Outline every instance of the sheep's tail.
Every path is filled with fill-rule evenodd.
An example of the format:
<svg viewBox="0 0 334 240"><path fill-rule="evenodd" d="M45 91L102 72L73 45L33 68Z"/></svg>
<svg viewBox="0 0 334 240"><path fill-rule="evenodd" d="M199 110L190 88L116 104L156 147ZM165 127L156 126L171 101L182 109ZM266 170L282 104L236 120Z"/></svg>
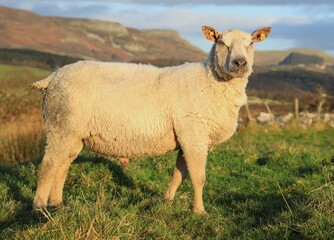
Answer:
<svg viewBox="0 0 334 240"><path fill-rule="evenodd" d="M45 90L47 89L49 84L53 78L54 74L54 73L52 74L46 78L42 80L37 81L31 84L31 88L37 90Z"/></svg>

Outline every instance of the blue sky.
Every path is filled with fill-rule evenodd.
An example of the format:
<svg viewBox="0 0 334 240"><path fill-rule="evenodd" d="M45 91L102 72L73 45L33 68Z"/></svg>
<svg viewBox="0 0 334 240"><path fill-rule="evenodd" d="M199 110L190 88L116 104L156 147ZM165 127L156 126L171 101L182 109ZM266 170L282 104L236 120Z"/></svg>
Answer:
<svg viewBox="0 0 334 240"><path fill-rule="evenodd" d="M292 1L286 0L200 0L187 1L181 0L144 0L140 1L134 0L118 0L114 1L102 0L91 1L87 0L56 1L42 0L28 0L24 1L14 0L0 0L0 5L29 10L45 16L57 16L99 19L119 22L129 27L144 29L170 29L177 30L181 36L204 50L209 51L211 43L203 38L200 30L202 25L209 25L215 27L219 31L237 28L249 32L261 27L272 26L272 33L268 40L256 46L258 50L281 50L298 47L317 48L324 50L334 55L334 0L296 0Z"/></svg>

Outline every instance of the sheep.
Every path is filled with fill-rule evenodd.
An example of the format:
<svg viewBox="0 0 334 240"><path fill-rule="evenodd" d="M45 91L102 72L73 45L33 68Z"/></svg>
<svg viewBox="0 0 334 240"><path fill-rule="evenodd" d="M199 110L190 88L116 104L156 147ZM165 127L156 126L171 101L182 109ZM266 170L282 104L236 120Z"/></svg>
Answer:
<svg viewBox="0 0 334 240"><path fill-rule="evenodd" d="M262 124L266 124L268 125L272 124L275 118L273 114L264 112L260 112L260 115L255 119L259 122L258 123Z"/></svg>
<svg viewBox="0 0 334 240"><path fill-rule="evenodd" d="M178 150L173 176L165 194L166 201L172 201L179 186L189 172L194 190L193 211L199 214L207 214L203 204L203 188L206 181L206 164L208 151L212 145L225 141L233 135L237 127L237 121L240 107L247 102L245 90L253 66L254 50L253 43L263 41L271 31L270 27L258 29L251 34L237 30L218 32L213 27L203 26L202 32L206 39L213 42L212 48L205 62L188 63L178 66L159 68L149 65L126 63L88 61L81 61L62 67L43 80L31 84L33 88L44 91L42 110L46 135L45 153L39 168L37 188L33 202L34 209L56 206L62 202L62 193L67 172L71 163L78 155L85 144L93 151L103 155L130 158L149 155L160 155L169 151Z"/></svg>
<svg viewBox="0 0 334 240"><path fill-rule="evenodd" d="M278 125L282 127L284 126L288 123L294 118L294 114L290 112L286 114L281 116L277 117L276 121L280 124Z"/></svg>

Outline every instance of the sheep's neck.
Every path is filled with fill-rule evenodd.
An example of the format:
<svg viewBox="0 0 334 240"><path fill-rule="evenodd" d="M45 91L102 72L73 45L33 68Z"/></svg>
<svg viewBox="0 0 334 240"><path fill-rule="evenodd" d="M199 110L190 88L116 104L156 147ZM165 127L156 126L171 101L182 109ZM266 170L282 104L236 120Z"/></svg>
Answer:
<svg viewBox="0 0 334 240"><path fill-rule="evenodd" d="M233 79L233 77L221 71L219 71L218 72L217 67L210 67L212 74L216 80L221 81L229 81Z"/></svg>
<svg viewBox="0 0 334 240"><path fill-rule="evenodd" d="M207 71L209 87L210 91L212 95L216 100L220 101L223 99L228 102L233 103L228 106L238 107L236 108L238 108L247 103L247 97L245 92L248 81L248 77L242 78L234 78L230 77L228 80L217 80L217 78L211 71L209 66L207 64ZM222 106L224 108L226 107L223 103Z"/></svg>
<svg viewBox="0 0 334 240"><path fill-rule="evenodd" d="M206 67L207 74L211 77L212 77L217 81L222 81L226 82L232 80L233 78L231 75L227 74L222 70L218 64L216 57L215 50L215 45L214 45L211 50L207 59L204 63L204 64Z"/></svg>
<svg viewBox="0 0 334 240"><path fill-rule="evenodd" d="M219 99L223 96L227 101L235 103L232 106L239 107L243 105L247 102L247 97L245 91L248 81L248 76L243 78L235 78L228 74L223 71L218 65L215 52L215 44L211 50L209 55L207 59L203 64L204 64L210 85L211 90L215 96Z"/></svg>

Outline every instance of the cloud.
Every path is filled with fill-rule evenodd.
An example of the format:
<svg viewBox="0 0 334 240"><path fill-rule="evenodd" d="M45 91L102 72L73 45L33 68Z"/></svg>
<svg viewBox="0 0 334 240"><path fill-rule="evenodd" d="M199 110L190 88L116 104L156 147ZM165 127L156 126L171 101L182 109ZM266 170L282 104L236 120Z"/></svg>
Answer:
<svg viewBox="0 0 334 240"><path fill-rule="evenodd" d="M330 0L306 0L302 1L298 0L270 0L272 1L264 0L190 0L192 1L186 0L94 0L96 1L88 0L72 0L71 3L91 3L93 2L98 4L101 3L110 3L133 4L139 4L162 5L209 5L207 4L216 5L224 5L222 6L231 5L263 5L261 6L268 5L266 6L273 5L307 5L334 5L334 1ZM56 1L52 0L30 0L24 2L35 3L49 3L54 2L63 3L67 3L70 1L60 0ZM23 2L20 0L0 0L0 4L5 3L10 3L19 4Z"/></svg>
<svg viewBox="0 0 334 240"><path fill-rule="evenodd" d="M331 0L305 0L301 2L300 0L270 0L272 1L264 0L194 0L190 1L182 0L130 0L115 0L117 1L112 1L115 2L126 3L149 4L165 4L170 5L193 4L203 4L226 5L320 5L318 4L334 5L334 2ZM108 2L107 0L103 1L104 0L97 0L103 2ZM76 0L79 1L83 1L81 0Z"/></svg>
<svg viewBox="0 0 334 240"><path fill-rule="evenodd" d="M89 3L84 5L79 5L74 3L62 5L46 2L48 3L36 4L32 9L32 11L48 16L56 16L58 15L70 17L82 17L91 18L114 21L118 21L127 26L143 29L173 29L185 33L197 31L203 24L217 26L221 31L236 28L243 28L247 25L247 30L251 30L256 27L260 26L269 25L277 21L277 17L260 16L253 18L236 14L227 10L221 11L209 9L204 10L201 8L190 8L185 6L177 7L172 7L150 6L149 8L136 5L131 5L127 7L115 4L108 5L100 4L93 4Z"/></svg>
<svg viewBox="0 0 334 240"><path fill-rule="evenodd" d="M94 1L82 0L62 1L34 0L27 1L9 0L5 1L0 0L0 4L4 3L8 6L30 10L46 16L60 16L99 19L119 22L129 27L144 29L170 29L177 30L182 36L198 46L208 51L211 44L203 38L200 29L201 25L210 25L221 31L237 28L250 32L259 27L272 26L273 30L269 40L259 44L259 49L281 49L295 47L302 47L319 48L329 51L334 51L333 41L334 37L334 1L314 0L299 1L275 0L271 1L259 0L250 1L242 0L228 0L224 1L212 0L195 0L191 1L175 0L162 0L158 1L150 0L137 1L133 0L121 0L110 1L98 0Z"/></svg>
<svg viewBox="0 0 334 240"><path fill-rule="evenodd" d="M110 11L109 7L103 4L95 4L90 3L84 4L68 3L62 4L51 2L42 2L44 3L35 4L30 10L45 16L60 16L65 17L88 18L93 18L100 19L104 17L104 16L108 16Z"/></svg>
<svg viewBox="0 0 334 240"><path fill-rule="evenodd" d="M333 44L334 36L334 17L323 20L314 21L304 24L293 25L285 23L281 23L279 22L273 25L273 33L274 37L289 39L293 39L298 47L305 47L318 48L323 49L329 51L334 51L334 42Z"/></svg>

